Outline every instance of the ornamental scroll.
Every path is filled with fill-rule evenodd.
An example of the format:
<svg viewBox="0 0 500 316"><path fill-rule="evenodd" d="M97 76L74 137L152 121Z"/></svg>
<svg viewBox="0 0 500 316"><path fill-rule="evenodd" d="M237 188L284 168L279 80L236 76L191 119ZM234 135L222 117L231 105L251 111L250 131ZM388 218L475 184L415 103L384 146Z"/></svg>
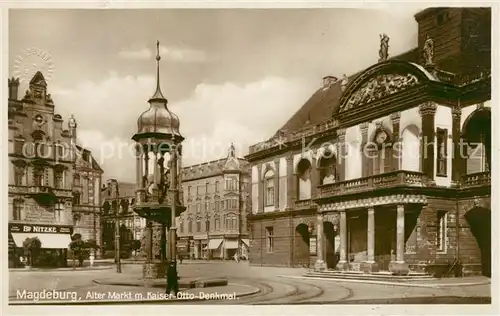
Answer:
<svg viewBox="0 0 500 316"><path fill-rule="evenodd" d="M341 112L351 109L357 106L369 103L375 100L383 98L406 89L419 83L417 77L411 74L404 75L396 74L384 74L370 79L360 87L357 91L353 93L344 105L342 105Z"/></svg>

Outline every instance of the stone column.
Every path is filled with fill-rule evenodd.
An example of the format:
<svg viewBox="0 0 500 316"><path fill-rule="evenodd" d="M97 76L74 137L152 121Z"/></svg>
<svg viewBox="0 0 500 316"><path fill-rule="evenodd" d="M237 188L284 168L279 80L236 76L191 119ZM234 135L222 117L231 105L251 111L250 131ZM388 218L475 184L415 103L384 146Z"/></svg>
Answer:
<svg viewBox="0 0 500 316"><path fill-rule="evenodd" d="M369 207L367 211L368 218L367 221L367 260L361 264L361 269L365 272L378 272L378 266L375 260L375 212L373 207Z"/></svg>
<svg viewBox="0 0 500 316"><path fill-rule="evenodd" d="M463 152L462 148L461 133L461 109L460 105L455 105L457 106L452 107L452 139L453 145L452 168L452 185L456 187L460 185L460 178L462 174L465 174L464 170L462 170L463 161L466 160L462 156Z"/></svg>
<svg viewBox="0 0 500 316"><path fill-rule="evenodd" d="M422 124L422 135L421 146L422 150L421 154L422 164L422 170L426 177L428 182L432 185L435 184L434 177L434 163L435 157L434 153L435 137L435 115L437 107L435 103L431 102L427 102L419 106L419 112L421 116Z"/></svg>
<svg viewBox="0 0 500 316"><path fill-rule="evenodd" d="M370 175L369 171L371 167L370 160L369 158L368 160L367 146L368 138L367 138L369 123L367 122L366 122L359 124L362 137L361 146L360 148L362 156L361 155L362 171L361 176L363 177L367 177Z"/></svg>
<svg viewBox="0 0 500 316"><path fill-rule="evenodd" d="M316 228L317 234L317 261L316 259L314 270L317 271L322 271L326 270L326 264L324 260L324 255L323 250L324 252L323 241L324 232L323 227L323 213L322 215L321 213L317 215L317 230Z"/></svg>
<svg viewBox="0 0 500 316"><path fill-rule="evenodd" d="M392 122L393 128L393 137L392 142L393 146L392 161L392 171L396 171L402 169L400 168L401 164L401 154L400 131L400 112L397 112L390 115L390 118Z"/></svg>
<svg viewBox="0 0 500 316"><path fill-rule="evenodd" d="M397 218L396 222L397 226L396 237L396 261L390 263L390 268L389 266L390 271L394 274L403 275L407 275L409 271L408 266L404 261L405 239L405 210L404 205L400 204L397 207Z"/></svg>
<svg viewBox="0 0 500 316"><path fill-rule="evenodd" d="M263 212L264 210L264 199L265 201L264 194L264 187L262 173L262 166L260 163L258 166L257 164L258 179L257 177L258 189L258 200L257 198L258 204L257 209L257 213Z"/></svg>
<svg viewBox="0 0 500 316"><path fill-rule="evenodd" d="M152 262L153 260L153 235L152 222L150 221L148 221L146 227L146 250L147 262Z"/></svg>
<svg viewBox="0 0 500 316"><path fill-rule="evenodd" d="M337 157L338 165L339 181L344 181L345 179L346 170L345 161L346 151L347 149L345 145L345 137L346 129L338 129L337 132L337 145L338 151L337 149L338 159Z"/></svg>
<svg viewBox="0 0 500 316"><path fill-rule="evenodd" d="M338 263L336 268L339 270L347 270L348 268L347 253L347 224L346 211L344 210L340 210L340 228L340 259Z"/></svg>
<svg viewBox="0 0 500 316"><path fill-rule="evenodd" d="M286 204L286 208L289 209L293 208L293 199L294 195L293 180L293 155L290 155L286 157L287 181L287 189Z"/></svg>
<svg viewBox="0 0 500 316"><path fill-rule="evenodd" d="M274 205L275 211L279 211L279 195L280 189L279 184L280 172L279 174L280 166L280 160L279 158L274 160L275 165L274 184Z"/></svg>
<svg viewBox="0 0 500 316"><path fill-rule="evenodd" d="M139 145L137 145L136 148L136 183L138 187L138 189L142 189L143 188L142 173L142 156L141 151L142 153L142 147Z"/></svg>

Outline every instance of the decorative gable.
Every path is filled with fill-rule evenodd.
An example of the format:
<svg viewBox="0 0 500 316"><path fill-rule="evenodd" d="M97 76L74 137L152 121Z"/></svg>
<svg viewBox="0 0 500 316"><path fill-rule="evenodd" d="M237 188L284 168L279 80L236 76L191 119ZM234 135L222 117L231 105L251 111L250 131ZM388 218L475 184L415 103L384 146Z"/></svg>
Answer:
<svg viewBox="0 0 500 316"><path fill-rule="evenodd" d="M358 90L354 92L344 104L343 103L340 109L340 113L361 105L363 105L407 89L408 88L416 85L420 82L415 75L409 73L405 75L397 74L385 74L374 77L365 82Z"/></svg>

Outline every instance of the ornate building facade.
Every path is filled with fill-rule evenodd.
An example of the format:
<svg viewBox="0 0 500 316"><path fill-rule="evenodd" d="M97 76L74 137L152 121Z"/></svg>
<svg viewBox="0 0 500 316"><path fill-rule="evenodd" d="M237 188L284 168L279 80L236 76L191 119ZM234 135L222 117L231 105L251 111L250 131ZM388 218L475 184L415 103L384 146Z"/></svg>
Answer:
<svg viewBox="0 0 500 316"><path fill-rule="evenodd" d="M183 168L181 174L184 197L184 203L187 208L186 212L177 218L177 228L179 239L179 245L189 245L190 257L198 259L204 258L223 259L231 259L235 253L242 257L247 258L248 247L249 243L246 218L248 202L249 171L248 164L244 159L236 158L235 147L231 144L226 158Z"/></svg>
<svg viewBox="0 0 500 316"><path fill-rule="evenodd" d="M8 121L9 135L8 155L9 159L9 217L9 264L17 266L25 238L38 237L45 252L59 253L61 260L58 264L65 265L66 250L70 242L70 235L75 232L81 233L84 237L93 237L97 228L93 216L99 213L99 203L87 211L78 207L83 203L75 205L74 190L92 196L92 190L81 189L73 182L82 168L81 156L85 156L94 163L90 172L99 184L102 171L93 159L90 152L82 150L77 144L77 124L72 116L68 122L68 129L63 128L63 118L54 112L55 106L51 96L47 91L47 84L42 73L37 71L29 83L28 89L22 98L18 99L19 79L9 79ZM85 217L87 212L91 214L90 224L85 220L80 222L82 212ZM85 205L94 203L85 201Z"/></svg>
<svg viewBox="0 0 500 316"><path fill-rule="evenodd" d="M102 230L102 245L104 249L114 249L116 220L119 219L119 225L121 230L120 234L122 243L127 243L130 239L137 240L141 240L146 223L145 219L138 216L133 210L135 203L135 197L136 183L119 182L117 179L111 179L101 188L102 206L102 216L101 220Z"/></svg>
<svg viewBox="0 0 500 316"><path fill-rule="evenodd" d="M250 263L259 265L310 266L316 269L361 270L366 272L387 271L402 274L414 271L442 274L457 272L461 275L491 273L491 75L490 53L491 10L486 8L431 8L414 15L418 25L418 47L398 56L389 57L389 36L382 34L378 62L358 73L338 79L330 76L324 78L324 84L283 127L268 141L251 146L247 159L251 166L251 213L249 217L251 231Z"/></svg>
<svg viewBox="0 0 500 316"><path fill-rule="evenodd" d="M73 221L74 233L80 233L84 240L94 240L97 245L101 245L101 227L100 223L101 209L101 199L100 190L103 171L89 150L85 149L80 146L76 145L77 155L75 165L75 173L73 177ZM96 258L100 258L102 249L101 248L96 250Z"/></svg>

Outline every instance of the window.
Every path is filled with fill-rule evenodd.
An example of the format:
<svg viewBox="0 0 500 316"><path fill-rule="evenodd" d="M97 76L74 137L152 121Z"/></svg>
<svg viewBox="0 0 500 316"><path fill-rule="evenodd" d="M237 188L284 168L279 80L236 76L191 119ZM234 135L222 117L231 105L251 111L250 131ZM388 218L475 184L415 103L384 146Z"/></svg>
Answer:
<svg viewBox="0 0 500 316"><path fill-rule="evenodd" d="M267 252L269 253L273 252L274 246L274 231L273 227L266 227L266 244Z"/></svg>
<svg viewBox="0 0 500 316"><path fill-rule="evenodd" d="M436 243L436 247L437 251L445 252L446 250L446 246L447 224L447 212L445 211L438 211L437 214L437 231L436 236L437 238Z"/></svg>
<svg viewBox="0 0 500 316"><path fill-rule="evenodd" d="M13 202L13 220L21 220L21 213L23 205L23 201L19 199L15 199Z"/></svg>
<svg viewBox="0 0 500 316"><path fill-rule="evenodd" d="M34 185L37 186L44 186L44 172L43 168L39 168L35 168L34 173Z"/></svg>
<svg viewBox="0 0 500 316"><path fill-rule="evenodd" d="M211 193L208 191L210 191L209 187L209 183L207 182L205 186L205 193L207 194Z"/></svg>
<svg viewBox="0 0 500 316"><path fill-rule="evenodd" d="M206 231L207 232L211 231L210 230L210 218L208 217L207 216L205 225Z"/></svg>
<svg viewBox="0 0 500 316"><path fill-rule="evenodd" d="M201 232L201 224L200 220L197 220L196 225L196 232Z"/></svg>
<svg viewBox="0 0 500 316"><path fill-rule="evenodd" d="M190 186L188 186L188 196L191 196L192 192L192 187Z"/></svg>
<svg viewBox="0 0 500 316"><path fill-rule="evenodd" d="M197 186L196 189L196 194L199 195L200 193L200 186Z"/></svg>
<svg viewBox="0 0 500 316"><path fill-rule="evenodd" d="M270 206L274 205L274 178L268 178L266 179L265 180L265 186L266 190L265 199L265 206Z"/></svg>
<svg viewBox="0 0 500 316"><path fill-rule="evenodd" d="M216 227L214 227L216 231L220 229L220 216L215 216L214 221L214 226Z"/></svg>
<svg viewBox="0 0 500 316"><path fill-rule="evenodd" d="M234 198L230 198L232 199L228 199L227 202L228 205L227 206L228 209L237 209L238 207L238 199Z"/></svg>
<svg viewBox="0 0 500 316"><path fill-rule="evenodd" d="M80 193L78 192L74 192L73 197L73 204L75 205L79 205L80 203ZM109 209L109 205L108 203L108 207Z"/></svg>
<svg viewBox="0 0 500 316"><path fill-rule="evenodd" d="M216 181L215 186L215 192L219 192L220 188L220 184L219 181Z"/></svg>
<svg viewBox="0 0 500 316"><path fill-rule="evenodd" d="M220 201L216 200L218 201L215 201L215 210L217 213L220 209Z"/></svg>
<svg viewBox="0 0 500 316"><path fill-rule="evenodd" d="M230 215L225 217L225 221L226 229L229 230L236 230L237 228L237 219L235 215Z"/></svg>
<svg viewBox="0 0 500 316"><path fill-rule="evenodd" d="M436 176L442 176L447 177L447 143L448 133L446 129L442 129L438 128L436 133L437 145L436 165L437 167Z"/></svg>
<svg viewBox="0 0 500 316"><path fill-rule="evenodd" d="M63 171L61 170L56 170L54 174L54 184L55 188L59 189L63 188Z"/></svg>
<svg viewBox="0 0 500 316"><path fill-rule="evenodd" d="M25 172L25 168L20 166L15 166L14 169L14 184L17 185L23 185L23 183Z"/></svg>
<svg viewBox="0 0 500 316"><path fill-rule="evenodd" d="M205 210L206 212L210 211L210 204L207 200L207 202L205 202Z"/></svg>
<svg viewBox="0 0 500 316"><path fill-rule="evenodd" d="M199 213L201 212L201 203L197 203L196 208L196 212Z"/></svg>
<svg viewBox="0 0 500 316"><path fill-rule="evenodd" d="M62 203L56 203L55 206L55 218L56 222L58 222L62 221L62 217L63 205Z"/></svg>
<svg viewBox="0 0 500 316"><path fill-rule="evenodd" d="M189 220L188 223L188 233L192 233L192 220Z"/></svg>
<svg viewBox="0 0 500 316"><path fill-rule="evenodd" d="M184 222L182 221L179 222L180 233L184 233Z"/></svg>

